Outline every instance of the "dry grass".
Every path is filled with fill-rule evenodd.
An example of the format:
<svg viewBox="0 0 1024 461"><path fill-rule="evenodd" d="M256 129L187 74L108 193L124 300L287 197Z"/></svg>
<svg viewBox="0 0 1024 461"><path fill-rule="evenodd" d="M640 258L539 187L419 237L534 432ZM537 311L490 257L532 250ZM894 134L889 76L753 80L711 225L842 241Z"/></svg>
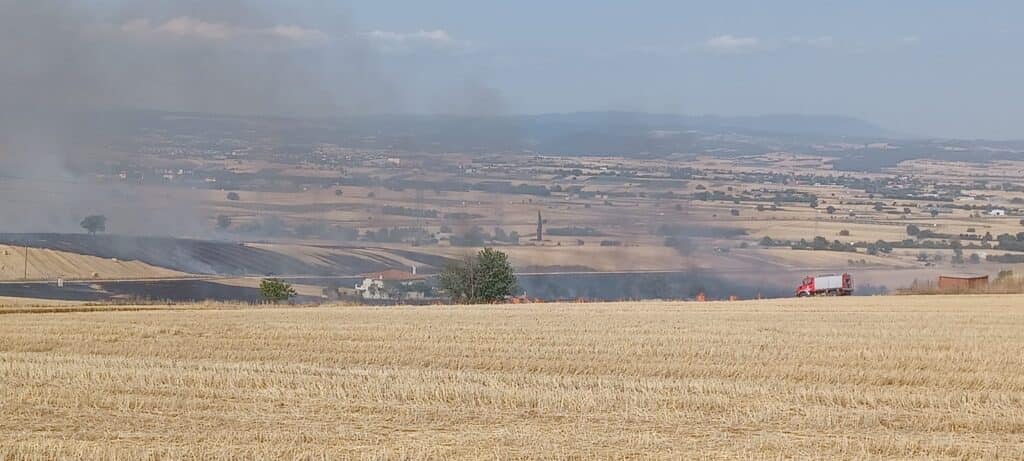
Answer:
<svg viewBox="0 0 1024 461"><path fill-rule="evenodd" d="M341 308L42 314L0 316L0 459L239 459L658 458L663 459L1024 458L1024 309L1021 297L897 297L796 300L738 303L639 303L398 309Z"/></svg>
<svg viewBox="0 0 1024 461"><path fill-rule="evenodd" d="M124 261L46 249L33 248L29 249L28 270L25 270L24 247L0 245L0 280L21 280L26 274L31 280L64 278L71 279L102 279L179 277L184 275L180 272L150 265L137 261Z"/></svg>

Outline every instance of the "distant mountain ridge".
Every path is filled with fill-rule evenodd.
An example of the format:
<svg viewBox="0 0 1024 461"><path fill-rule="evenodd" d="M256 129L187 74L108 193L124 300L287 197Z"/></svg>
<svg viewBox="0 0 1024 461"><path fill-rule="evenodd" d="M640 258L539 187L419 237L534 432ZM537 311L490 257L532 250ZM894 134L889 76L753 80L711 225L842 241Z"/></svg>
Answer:
<svg viewBox="0 0 1024 461"><path fill-rule="evenodd" d="M615 111L525 115L367 115L324 118L294 118L171 113L148 111L136 111L103 118L109 130L121 131L128 139L155 127L171 133L203 133L208 140L242 138L255 129L276 139L289 148L324 142L359 148L377 148L429 152L468 152L487 153L523 151L545 154L590 155L665 155L679 153L721 152L752 153L764 148L775 149L818 143L878 140L891 137L892 133L872 123L851 117L828 115L699 116Z"/></svg>
<svg viewBox="0 0 1024 461"><path fill-rule="evenodd" d="M590 125L640 126L685 129L698 131L823 136L856 137L870 137L874 138L891 136L893 133L873 123L852 117L837 115L775 114L749 116L687 115L610 111L606 112L576 112L560 114L523 115L515 116L541 123L558 123L581 126Z"/></svg>

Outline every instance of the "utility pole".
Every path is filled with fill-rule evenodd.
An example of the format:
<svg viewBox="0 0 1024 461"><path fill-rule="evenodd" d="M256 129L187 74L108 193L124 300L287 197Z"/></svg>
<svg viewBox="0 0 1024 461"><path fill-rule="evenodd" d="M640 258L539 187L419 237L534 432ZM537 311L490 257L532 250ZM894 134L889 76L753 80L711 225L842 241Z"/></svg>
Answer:
<svg viewBox="0 0 1024 461"><path fill-rule="evenodd" d="M23 278L24 280L28 280L27 274L28 266L28 262L29 248L26 244L24 251L24 265L23 270L24 268Z"/></svg>

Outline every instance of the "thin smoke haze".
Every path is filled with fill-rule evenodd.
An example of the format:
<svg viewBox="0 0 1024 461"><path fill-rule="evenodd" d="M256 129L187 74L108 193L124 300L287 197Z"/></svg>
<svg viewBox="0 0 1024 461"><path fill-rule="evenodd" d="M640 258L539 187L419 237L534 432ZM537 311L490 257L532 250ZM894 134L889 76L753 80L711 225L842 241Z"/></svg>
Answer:
<svg viewBox="0 0 1024 461"><path fill-rule="evenodd" d="M201 227L190 203L172 202L151 203L111 186L100 186L74 174L70 165L98 159L111 142L112 134L104 124L106 110L141 109L240 114L328 115L398 110L399 91L377 67L374 49L348 25L343 13L328 32L300 24L270 20L254 3L233 0L194 2L117 2L100 7L67 0L0 0L0 151L0 166L4 177L31 180L36 192L28 197L11 195L0 208L2 214L19 218L5 221L4 231L73 231L83 213L109 213L113 229L129 232L197 232Z"/></svg>

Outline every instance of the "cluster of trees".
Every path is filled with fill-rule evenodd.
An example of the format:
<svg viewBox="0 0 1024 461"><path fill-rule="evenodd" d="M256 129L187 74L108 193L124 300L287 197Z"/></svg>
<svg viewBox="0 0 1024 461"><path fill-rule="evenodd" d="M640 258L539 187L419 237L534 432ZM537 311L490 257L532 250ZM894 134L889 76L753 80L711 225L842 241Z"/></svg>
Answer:
<svg viewBox="0 0 1024 461"><path fill-rule="evenodd" d="M837 240L831 241L821 236L817 236L813 240L809 241L802 239L798 242L793 242L790 246L794 249L827 250L829 251L850 252L857 252L857 249L855 245Z"/></svg>
<svg viewBox="0 0 1024 461"><path fill-rule="evenodd" d="M891 243L881 240L872 243L868 242L845 243L838 240L829 241L828 239L822 236L818 236L811 240L802 239L798 241L786 240L777 240L765 235L759 242L759 245L765 247L788 247L793 249L825 251L857 252L859 248L864 248L868 254L872 255L892 253L894 247Z"/></svg>
<svg viewBox="0 0 1024 461"><path fill-rule="evenodd" d="M994 255L990 254L986 256L986 260L990 262L994 262L1008 264L1019 264L1024 263L1024 255L1020 254L1010 254Z"/></svg>
<svg viewBox="0 0 1024 461"><path fill-rule="evenodd" d="M496 193L509 194L515 194L532 195L546 197L551 195L551 191L546 187L542 185L520 184L514 185L510 182L500 181L485 181L470 186L473 190Z"/></svg>
<svg viewBox="0 0 1024 461"><path fill-rule="evenodd" d="M507 232L500 227L496 227L493 234L492 239L493 241L497 242L513 244L519 244L520 240L520 234L516 231Z"/></svg>
<svg viewBox="0 0 1024 461"><path fill-rule="evenodd" d="M920 240L925 239L951 239L955 237L953 235L937 233L933 231L925 229L921 229L917 226L913 224L909 224L906 229L907 234ZM986 241L993 239L990 233L989 233L981 240Z"/></svg>
<svg viewBox="0 0 1024 461"><path fill-rule="evenodd" d="M391 228L382 228L378 230L365 230L363 237L366 241L386 243L395 243L408 242L420 244L437 243L432 233L421 227L395 227Z"/></svg>
<svg viewBox="0 0 1024 461"><path fill-rule="evenodd" d="M426 209L418 209L399 206L382 206L382 212L387 215L394 215L421 218L437 218L439 214L438 210Z"/></svg>
<svg viewBox="0 0 1024 461"><path fill-rule="evenodd" d="M502 301L509 296L516 294L517 288L517 281L512 267L505 253L489 248L484 248L475 255L466 257L456 262L451 263L444 268L439 277L439 285L449 296L453 302L474 304L479 303L492 303Z"/></svg>
<svg viewBox="0 0 1024 461"><path fill-rule="evenodd" d="M482 218L482 215L465 212L452 212L450 213L446 213L443 215L444 219L458 221L473 219Z"/></svg>
<svg viewBox="0 0 1024 461"><path fill-rule="evenodd" d="M599 236L604 235L595 228L589 227L568 226L570 227L554 228L549 228L545 231L547 235L556 236Z"/></svg>
<svg viewBox="0 0 1024 461"><path fill-rule="evenodd" d="M487 233L478 226L474 226L461 234L451 236L449 240L452 246L462 246L471 247L475 246L479 247L491 242L514 244L518 244L521 238L519 233L516 231L507 232L499 227L495 227L493 236Z"/></svg>

